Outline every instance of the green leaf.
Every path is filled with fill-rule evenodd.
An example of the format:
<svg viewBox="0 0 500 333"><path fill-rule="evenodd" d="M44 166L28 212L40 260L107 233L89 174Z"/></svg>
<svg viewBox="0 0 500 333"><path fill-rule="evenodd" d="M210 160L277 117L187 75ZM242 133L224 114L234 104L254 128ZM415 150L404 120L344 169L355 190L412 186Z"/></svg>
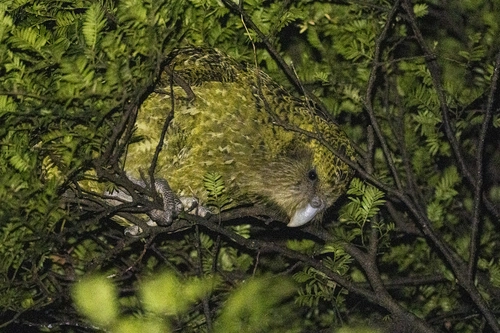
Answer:
<svg viewBox="0 0 500 333"><path fill-rule="evenodd" d="M103 276L91 276L83 279L74 285L72 294L75 304L81 312L91 320L99 325L109 326L117 319L119 313L117 299L117 292L113 283L108 279Z"/></svg>
<svg viewBox="0 0 500 333"><path fill-rule="evenodd" d="M104 16L105 10L99 3L93 3L87 10L84 16L84 20L82 30L83 35L85 39L86 44L90 49L94 50L97 44L100 34L102 30L106 24L106 20Z"/></svg>
<svg viewBox="0 0 500 333"><path fill-rule="evenodd" d="M46 35L40 30L38 30L28 27L24 28L19 28L14 30L10 41L14 46L19 48L23 50L31 50L40 51L43 46L47 43L48 39Z"/></svg>
<svg viewBox="0 0 500 333"><path fill-rule="evenodd" d="M294 292L294 286L288 279L275 277L273 278L255 278L249 279L240 285L238 289L233 292L227 300L225 306L222 311L215 324L216 330L218 332L236 333L241 332L266 332L268 326L276 319L268 314L283 300Z"/></svg>
<svg viewBox="0 0 500 333"><path fill-rule="evenodd" d="M413 10L416 17L419 18L424 16L428 14L428 5L424 3L420 4L416 4L413 6Z"/></svg>
<svg viewBox="0 0 500 333"><path fill-rule="evenodd" d="M447 201L455 197L458 193L455 188L459 183L461 181L461 177L458 172L457 167L453 165L445 169L440 180L439 181L436 187L435 195L437 200L443 201Z"/></svg>
<svg viewBox="0 0 500 333"><path fill-rule="evenodd" d="M211 206L215 206L219 213L226 208L231 204L232 200L227 194L225 184L221 174L214 172L209 172L204 176L203 181L204 186L208 194L208 200L207 204Z"/></svg>

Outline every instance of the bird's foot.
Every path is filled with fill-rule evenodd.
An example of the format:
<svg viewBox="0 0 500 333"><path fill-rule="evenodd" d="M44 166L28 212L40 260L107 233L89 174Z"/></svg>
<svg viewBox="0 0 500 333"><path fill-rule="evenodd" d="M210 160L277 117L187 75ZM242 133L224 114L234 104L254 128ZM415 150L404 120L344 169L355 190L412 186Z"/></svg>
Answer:
<svg viewBox="0 0 500 333"><path fill-rule="evenodd" d="M181 197L177 199L180 200L179 201L176 207L176 213L183 211L190 214L206 218L210 217L212 213L209 209L203 206L199 205L198 199L194 197ZM168 219L165 215L166 212L158 210L154 210L147 216L151 217L145 223L150 227L156 227L160 224L154 221L164 221ZM137 225L132 225L124 229L124 234L130 236L138 236L143 232L142 228Z"/></svg>
<svg viewBox="0 0 500 333"><path fill-rule="evenodd" d="M168 183L165 179L159 178L161 179L155 179L154 187L160 196L163 202L163 209L153 209L145 214L149 217L145 222L149 227L164 226L168 226L172 224L173 219L177 217L180 212L185 212L202 217L208 217L212 214L209 209L199 204L198 199L193 197L177 197L170 187ZM140 235L143 231L141 227L135 224L126 228L124 232L127 235L135 236ZM132 202L132 198L128 193L119 190L110 195L118 198L122 201ZM143 180L139 180L129 176L129 179L135 184L145 188L149 187Z"/></svg>

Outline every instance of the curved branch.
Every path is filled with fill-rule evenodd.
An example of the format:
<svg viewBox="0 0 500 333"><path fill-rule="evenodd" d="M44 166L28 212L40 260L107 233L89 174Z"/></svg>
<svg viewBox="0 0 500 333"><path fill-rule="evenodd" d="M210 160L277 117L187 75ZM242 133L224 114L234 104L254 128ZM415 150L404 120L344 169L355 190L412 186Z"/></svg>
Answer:
<svg viewBox="0 0 500 333"><path fill-rule="evenodd" d="M490 93L488 99L488 103L485 116L481 127L477 149L476 158L476 177L477 181L474 196L474 207L472 227L470 239L469 257L468 276L470 283L473 283L475 277L476 269L479 232L481 221L481 202L483 190L483 164L486 136L492 120L494 107L497 103L497 86L500 75L500 51L496 57L494 72L491 81Z"/></svg>
<svg viewBox="0 0 500 333"><path fill-rule="evenodd" d="M371 124L376 134L389 167L397 188L401 190L402 188L401 180L400 180L387 144L376 118L372 103L375 89L375 83L377 79L377 74L380 64L380 59L382 48L382 43L385 41L386 37L399 9L400 4L400 0L396 0L389 14L383 29L376 41L372 67L369 78L364 104L370 119Z"/></svg>

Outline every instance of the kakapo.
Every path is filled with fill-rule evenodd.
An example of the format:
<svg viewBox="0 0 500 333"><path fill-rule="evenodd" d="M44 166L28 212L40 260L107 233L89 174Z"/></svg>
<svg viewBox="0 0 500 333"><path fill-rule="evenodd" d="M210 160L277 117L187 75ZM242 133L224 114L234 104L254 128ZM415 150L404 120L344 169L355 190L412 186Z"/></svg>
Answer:
<svg viewBox="0 0 500 333"><path fill-rule="evenodd" d="M353 170L330 150L331 148L354 161L354 151L348 138L338 126L320 117L310 102L305 99L294 97L262 71L253 66L245 66L219 51L211 49L187 48L176 50L169 56L160 80L154 90L145 100L138 111L135 135L141 139L129 144L124 169L133 177L139 179L141 171L147 171L151 163L165 120L170 113L174 112L173 119L169 125L155 169L155 179L165 179L175 195L199 198L201 206L206 201L207 192L203 185L203 177L209 172L216 172L222 176L227 192L235 206L255 204L262 204L276 210L291 227L298 227L318 217L343 194L353 174ZM324 145L308 133L321 137L330 147Z"/></svg>

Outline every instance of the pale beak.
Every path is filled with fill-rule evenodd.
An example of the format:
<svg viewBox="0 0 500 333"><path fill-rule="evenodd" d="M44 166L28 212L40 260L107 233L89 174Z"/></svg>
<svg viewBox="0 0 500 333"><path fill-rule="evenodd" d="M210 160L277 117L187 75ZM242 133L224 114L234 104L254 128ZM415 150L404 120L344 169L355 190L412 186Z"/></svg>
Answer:
<svg viewBox="0 0 500 333"><path fill-rule="evenodd" d="M313 219L319 211L321 211L324 207L323 201L317 197L314 197L305 207L296 210L290 221L287 225L289 227L298 227L303 225L307 223Z"/></svg>

